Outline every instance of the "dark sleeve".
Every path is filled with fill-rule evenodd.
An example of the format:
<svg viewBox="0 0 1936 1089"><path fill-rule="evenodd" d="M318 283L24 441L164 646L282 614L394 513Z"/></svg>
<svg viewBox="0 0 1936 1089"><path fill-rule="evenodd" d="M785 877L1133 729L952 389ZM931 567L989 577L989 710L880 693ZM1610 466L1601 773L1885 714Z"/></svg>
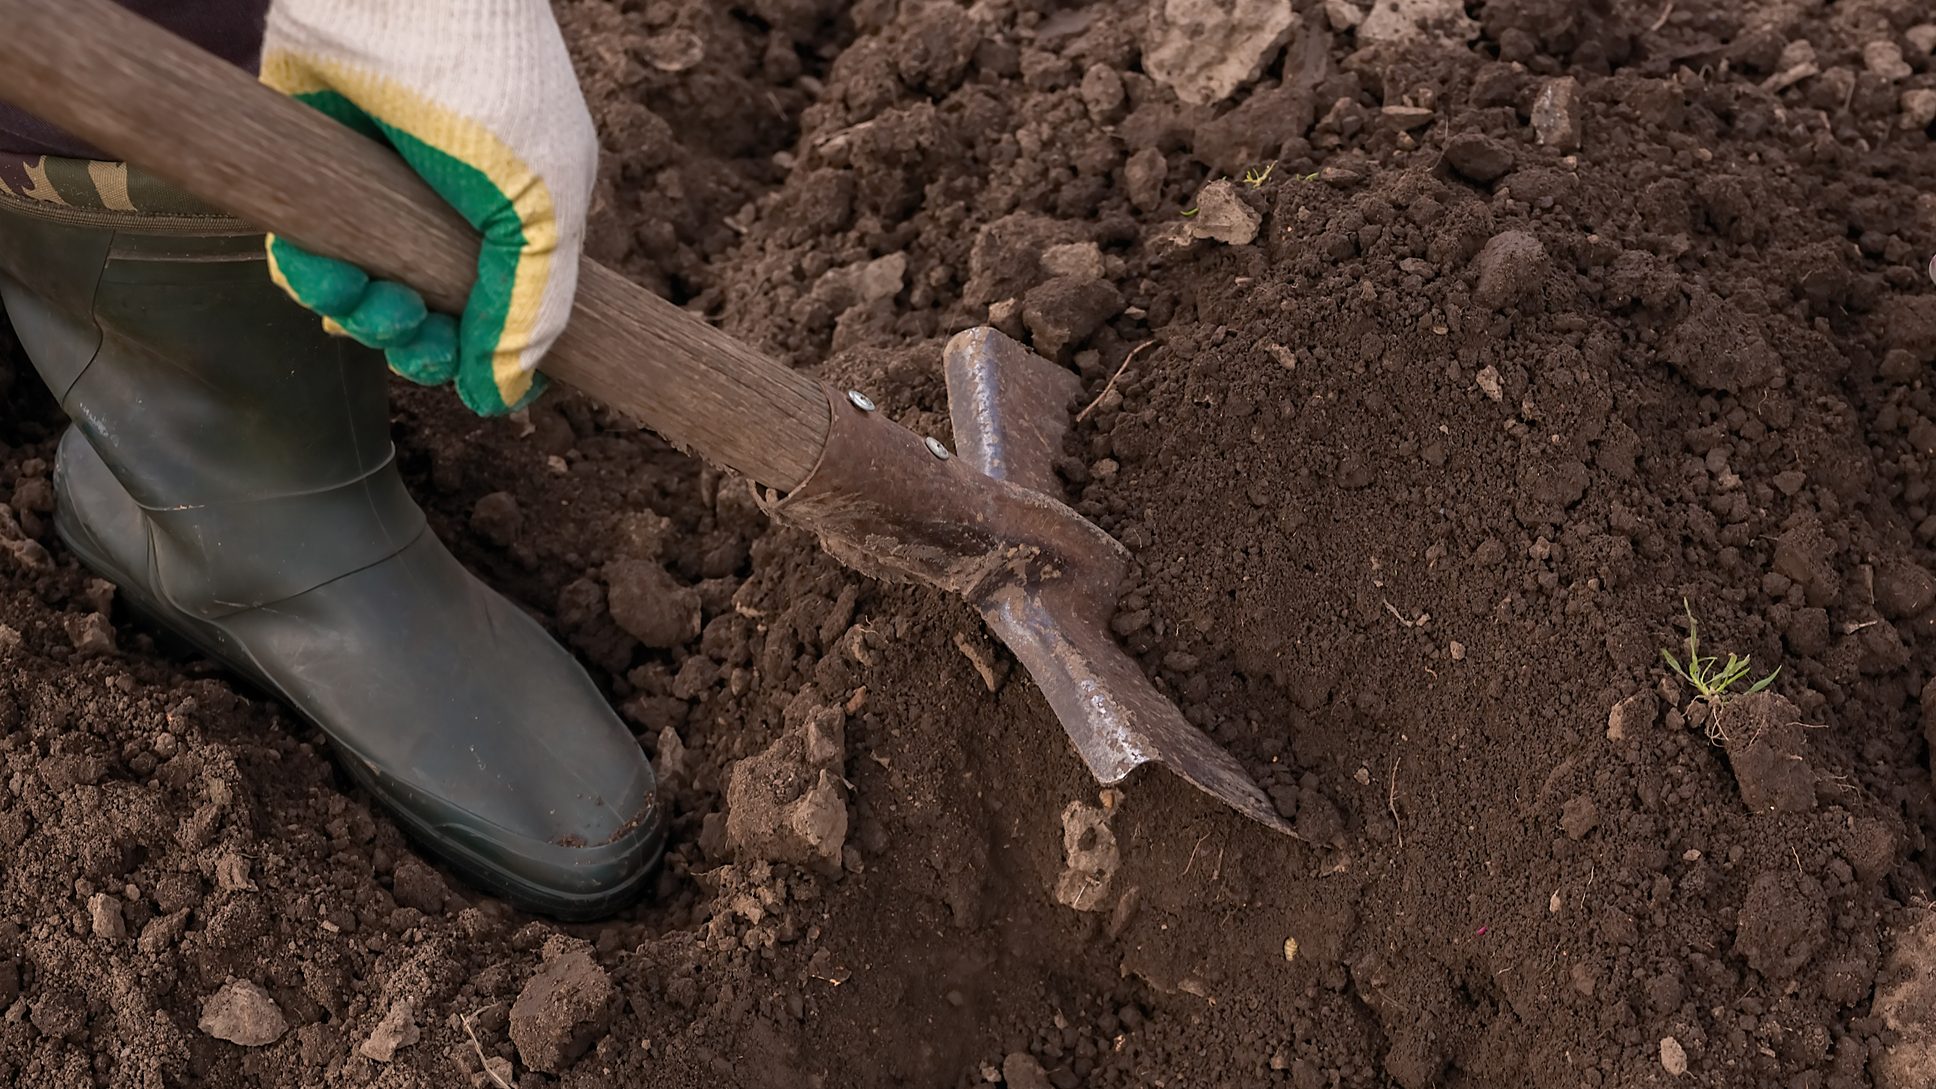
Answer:
<svg viewBox="0 0 1936 1089"><path fill-rule="evenodd" d="M259 61L264 19L269 0L117 0L121 5L237 65L254 72ZM103 158L97 150L18 108L0 101L0 152L83 158Z"/></svg>

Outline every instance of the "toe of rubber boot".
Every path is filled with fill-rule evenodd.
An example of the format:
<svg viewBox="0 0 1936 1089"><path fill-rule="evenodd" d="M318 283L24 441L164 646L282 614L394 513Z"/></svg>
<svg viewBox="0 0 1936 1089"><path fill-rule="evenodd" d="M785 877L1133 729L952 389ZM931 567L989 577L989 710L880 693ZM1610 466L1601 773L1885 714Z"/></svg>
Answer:
<svg viewBox="0 0 1936 1089"><path fill-rule="evenodd" d="M347 770L376 794L412 834L477 883L525 908L568 919L592 918L614 910L641 892L663 848L664 822L652 769L641 748L575 660L521 609L475 580L428 531L388 559L271 605L211 617L172 599L149 538L153 528L84 439L70 431L57 463L58 529L83 561L118 584L129 603L286 702L332 739ZM300 525L290 533L328 533L330 525Z"/></svg>

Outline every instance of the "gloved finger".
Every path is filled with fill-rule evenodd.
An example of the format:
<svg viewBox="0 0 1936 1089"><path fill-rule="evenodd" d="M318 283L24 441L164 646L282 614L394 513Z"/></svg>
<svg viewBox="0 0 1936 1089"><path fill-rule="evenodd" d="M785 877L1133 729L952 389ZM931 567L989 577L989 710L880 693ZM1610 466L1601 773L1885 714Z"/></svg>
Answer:
<svg viewBox="0 0 1936 1089"><path fill-rule="evenodd" d="M350 312L362 298L371 280L361 269L350 263L316 254L276 235L267 235L266 247L271 278L299 304L328 318L338 318Z"/></svg>
<svg viewBox="0 0 1936 1089"><path fill-rule="evenodd" d="M428 311L421 297L415 290L394 281L378 280L370 282L354 305L346 313L331 315L347 335L367 347L385 349L401 346L412 341L427 318Z"/></svg>
<svg viewBox="0 0 1936 1089"><path fill-rule="evenodd" d="M471 412L482 417L500 416L515 412L531 404L548 388L548 378L537 372L520 373L517 385L518 392L507 399L503 390L491 376L491 362L459 362L455 384L460 399Z"/></svg>
<svg viewBox="0 0 1936 1089"><path fill-rule="evenodd" d="M451 381L458 373L458 326L455 320L444 314L430 313L409 342L386 349L386 358L392 370L408 380L425 385L440 385Z"/></svg>
<svg viewBox="0 0 1936 1089"><path fill-rule="evenodd" d="M531 403L545 389L544 377L536 373L535 362L552 339L535 344L552 252L535 252L527 242L528 223L520 220L515 209L507 202L499 213L484 220L477 275L460 324L457 390L462 401L475 414L491 416L507 414Z"/></svg>

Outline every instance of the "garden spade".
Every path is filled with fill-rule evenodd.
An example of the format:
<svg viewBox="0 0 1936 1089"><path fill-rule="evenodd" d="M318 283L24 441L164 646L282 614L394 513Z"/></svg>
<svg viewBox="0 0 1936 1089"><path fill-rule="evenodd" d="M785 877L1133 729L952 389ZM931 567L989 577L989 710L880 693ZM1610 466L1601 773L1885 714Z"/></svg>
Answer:
<svg viewBox="0 0 1936 1089"><path fill-rule="evenodd" d="M1065 504L1051 467L1067 430L1077 377L990 328L957 335L944 352L955 449L893 423L860 391L837 391L772 360L593 261L585 261L572 322L543 363L546 373L643 422L680 448L751 478L770 514L814 532L829 553L865 574L934 587L967 598L1033 678L1096 780L1115 784L1142 763L1156 761L1260 823L1289 834L1290 828L1237 760L1188 722L1112 637L1108 627L1128 558L1123 546ZM460 311L476 269L477 235L394 154L107 0L0 0L0 96L261 227L417 288L434 308Z"/></svg>

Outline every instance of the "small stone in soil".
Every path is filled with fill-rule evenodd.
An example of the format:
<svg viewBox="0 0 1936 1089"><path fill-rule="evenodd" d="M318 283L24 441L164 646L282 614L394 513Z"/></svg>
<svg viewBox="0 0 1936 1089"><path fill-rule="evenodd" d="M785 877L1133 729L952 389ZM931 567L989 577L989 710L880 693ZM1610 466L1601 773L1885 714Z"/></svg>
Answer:
<svg viewBox="0 0 1936 1089"><path fill-rule="evenodd" d="M687 760L687 750L677 731L672 726L664 726L658 735L653 765L661 785L669 787L683 777Z"/></svg>
<svg viewBox="0 0 1936 1089"><path fill-rule="evenodd" d="M1582 144L1584 103L1579 82L1570 76L1548 80L1540 90L1532 108L1532 122L1541 144L1552 147L1564 153L1578 150Z"/></svg>
<svg viewBox="0 0 1936 1089"><path fill-rule="evenodd" d="M415 1019L414 1000L405 997L394 1002L366 1040L359 1047L359 1054L376 1062L388 1063L393 1061L397 1052L417 1042L421 1034Z"/></svg>
<svg viewBox="0 0 1936 1089"><path fill-rule="evenodd" d="M201 1031L218 1039L246 1047L266 1046L280 1038L287 1029L286 1019L271 996L257 984L244 980L231 980L204 1002L199 1023Z"/></svg>
<svg viewBox="0 0 1936 1089"><path fill-rule="evenodd" d="M1885 39L1878 39L1868 43L1863 47L1862 54L1865 66L1870 72L1883 79L1892 82L1908 78L1914 74L1913 68L1905 61L1901 48L1896 42Z"/></svg>
<svg viewBox="0 0 1936 1089"><path fill-rule="evenodd" d="M1006 1089L1051 1089L1051 1083L1041 1064L1030 1054L1023 1052L1014 1052L1005 1057L1002 1066L1002 1079Z"/></svg>
<svg viewBox="0 0 1936 1089"><path fill-rule="evenodd" d="M1396 105L1383 107L1380 111L1379 119L1387 128L1398 131L1412 131L1423 127L1435 119L1436 111L1427 108Z"/></svg>
<svg viewBox="0 0 1936 1089"><path fill-rule="evenodd" d="M1479 371L1475 377L1475 383L1488 398L1496 403L1502 401L1503 395L1503 388L1501 376L1495 367L1489 364Z"/></svg>
<svg viewBox="0 0 1936 1089"><path fill-rule="evenodd" d="M114 654L117 648L114 630L105 616L97 612L78 616L70 616L65 619L65 626L71 642L77 652L83 656L104 656Z"/></svg>
<svg viewBox="0 0 1936 1089"><path fill-rule="evenodd" d="M1327 21L1334 32L1343 32L1360 26L1365 21L1365 13L1351 0L1325 0L1323 7Z"/></svg>
<svg viewBox="0 0 1936 1089"><path fill-rule="evenodd" d="M1020 299L1010 298L989 305L987 323L1014 339L1019 340L1027 336L1022 317L1022 304Z"/></svg>
<svg viewBox="0 0 1936 1089"><path fill-rule="evenodd" d="M1674 1036L1666 1036L1660 1042L1659 1050L1661 1064L1666 1073L1675 1077L1683 1076L1688 1071L1688 1059L1684 1048Z"/></svg>
<svg viewBox="0 0 1936 1089"><path fill-rule="evenodd" d="M1077 242L1058 245L1045 250L1041 259L1043 270L1051 276L1071 276L1098 280L1104 276L1103 258L1098 245L1093 242Z"/></svg>
<svg viewBox="0 0 1936 1089"><path fill-rule="evenodd" d="M53 565L51 556L43 546L31 539L18 539L12 540L0 541L0 547L9 552L20 567L30 572L39 572L51 569Z"/></svg>
<svg viewBox="0 0 1936 1089"><path fill-rule="evenodd" d="M1920 88L1904 92L1899 105L1903 115L1900 125L1905 130L1925 129L1936 120L1936 89Z"/></svg>
<svg viewBox="0 0 1936 1089"><path fill-rule="evenodd" d="M1088 68L1079 89L1080 96L1092 118L1105 125L1120 120L1124 108L1126 93L1121 75L1109 64L1095 63Z"/></svg>
<svg viewBox="0 0 1936 1089"><path fill-rule="evenodd" d="M525 1064L536 1071L559 1074L606 1034L618 999L617 993L606 971L582 948L554 954L527 983L511 1008L509 1034Z"/></svg>
<svg viewBox="0 0 1936 1089"><path fill-rule="evenodd" d="M90 897L88 904L92 932L96 937L117 942L126 938L126 928L120 901L110 894L100 893Z"/></svg>
<svg viewBox="0 0 1936 1089"><path fill-rule="evenodd" d="M1168 171L1167 159L1158 148L1148 147L1140 150L1130 157L1124 168L1126 192L1131 202L1138 210L1146 212L1153 211L1161 205Z"/></svg>

